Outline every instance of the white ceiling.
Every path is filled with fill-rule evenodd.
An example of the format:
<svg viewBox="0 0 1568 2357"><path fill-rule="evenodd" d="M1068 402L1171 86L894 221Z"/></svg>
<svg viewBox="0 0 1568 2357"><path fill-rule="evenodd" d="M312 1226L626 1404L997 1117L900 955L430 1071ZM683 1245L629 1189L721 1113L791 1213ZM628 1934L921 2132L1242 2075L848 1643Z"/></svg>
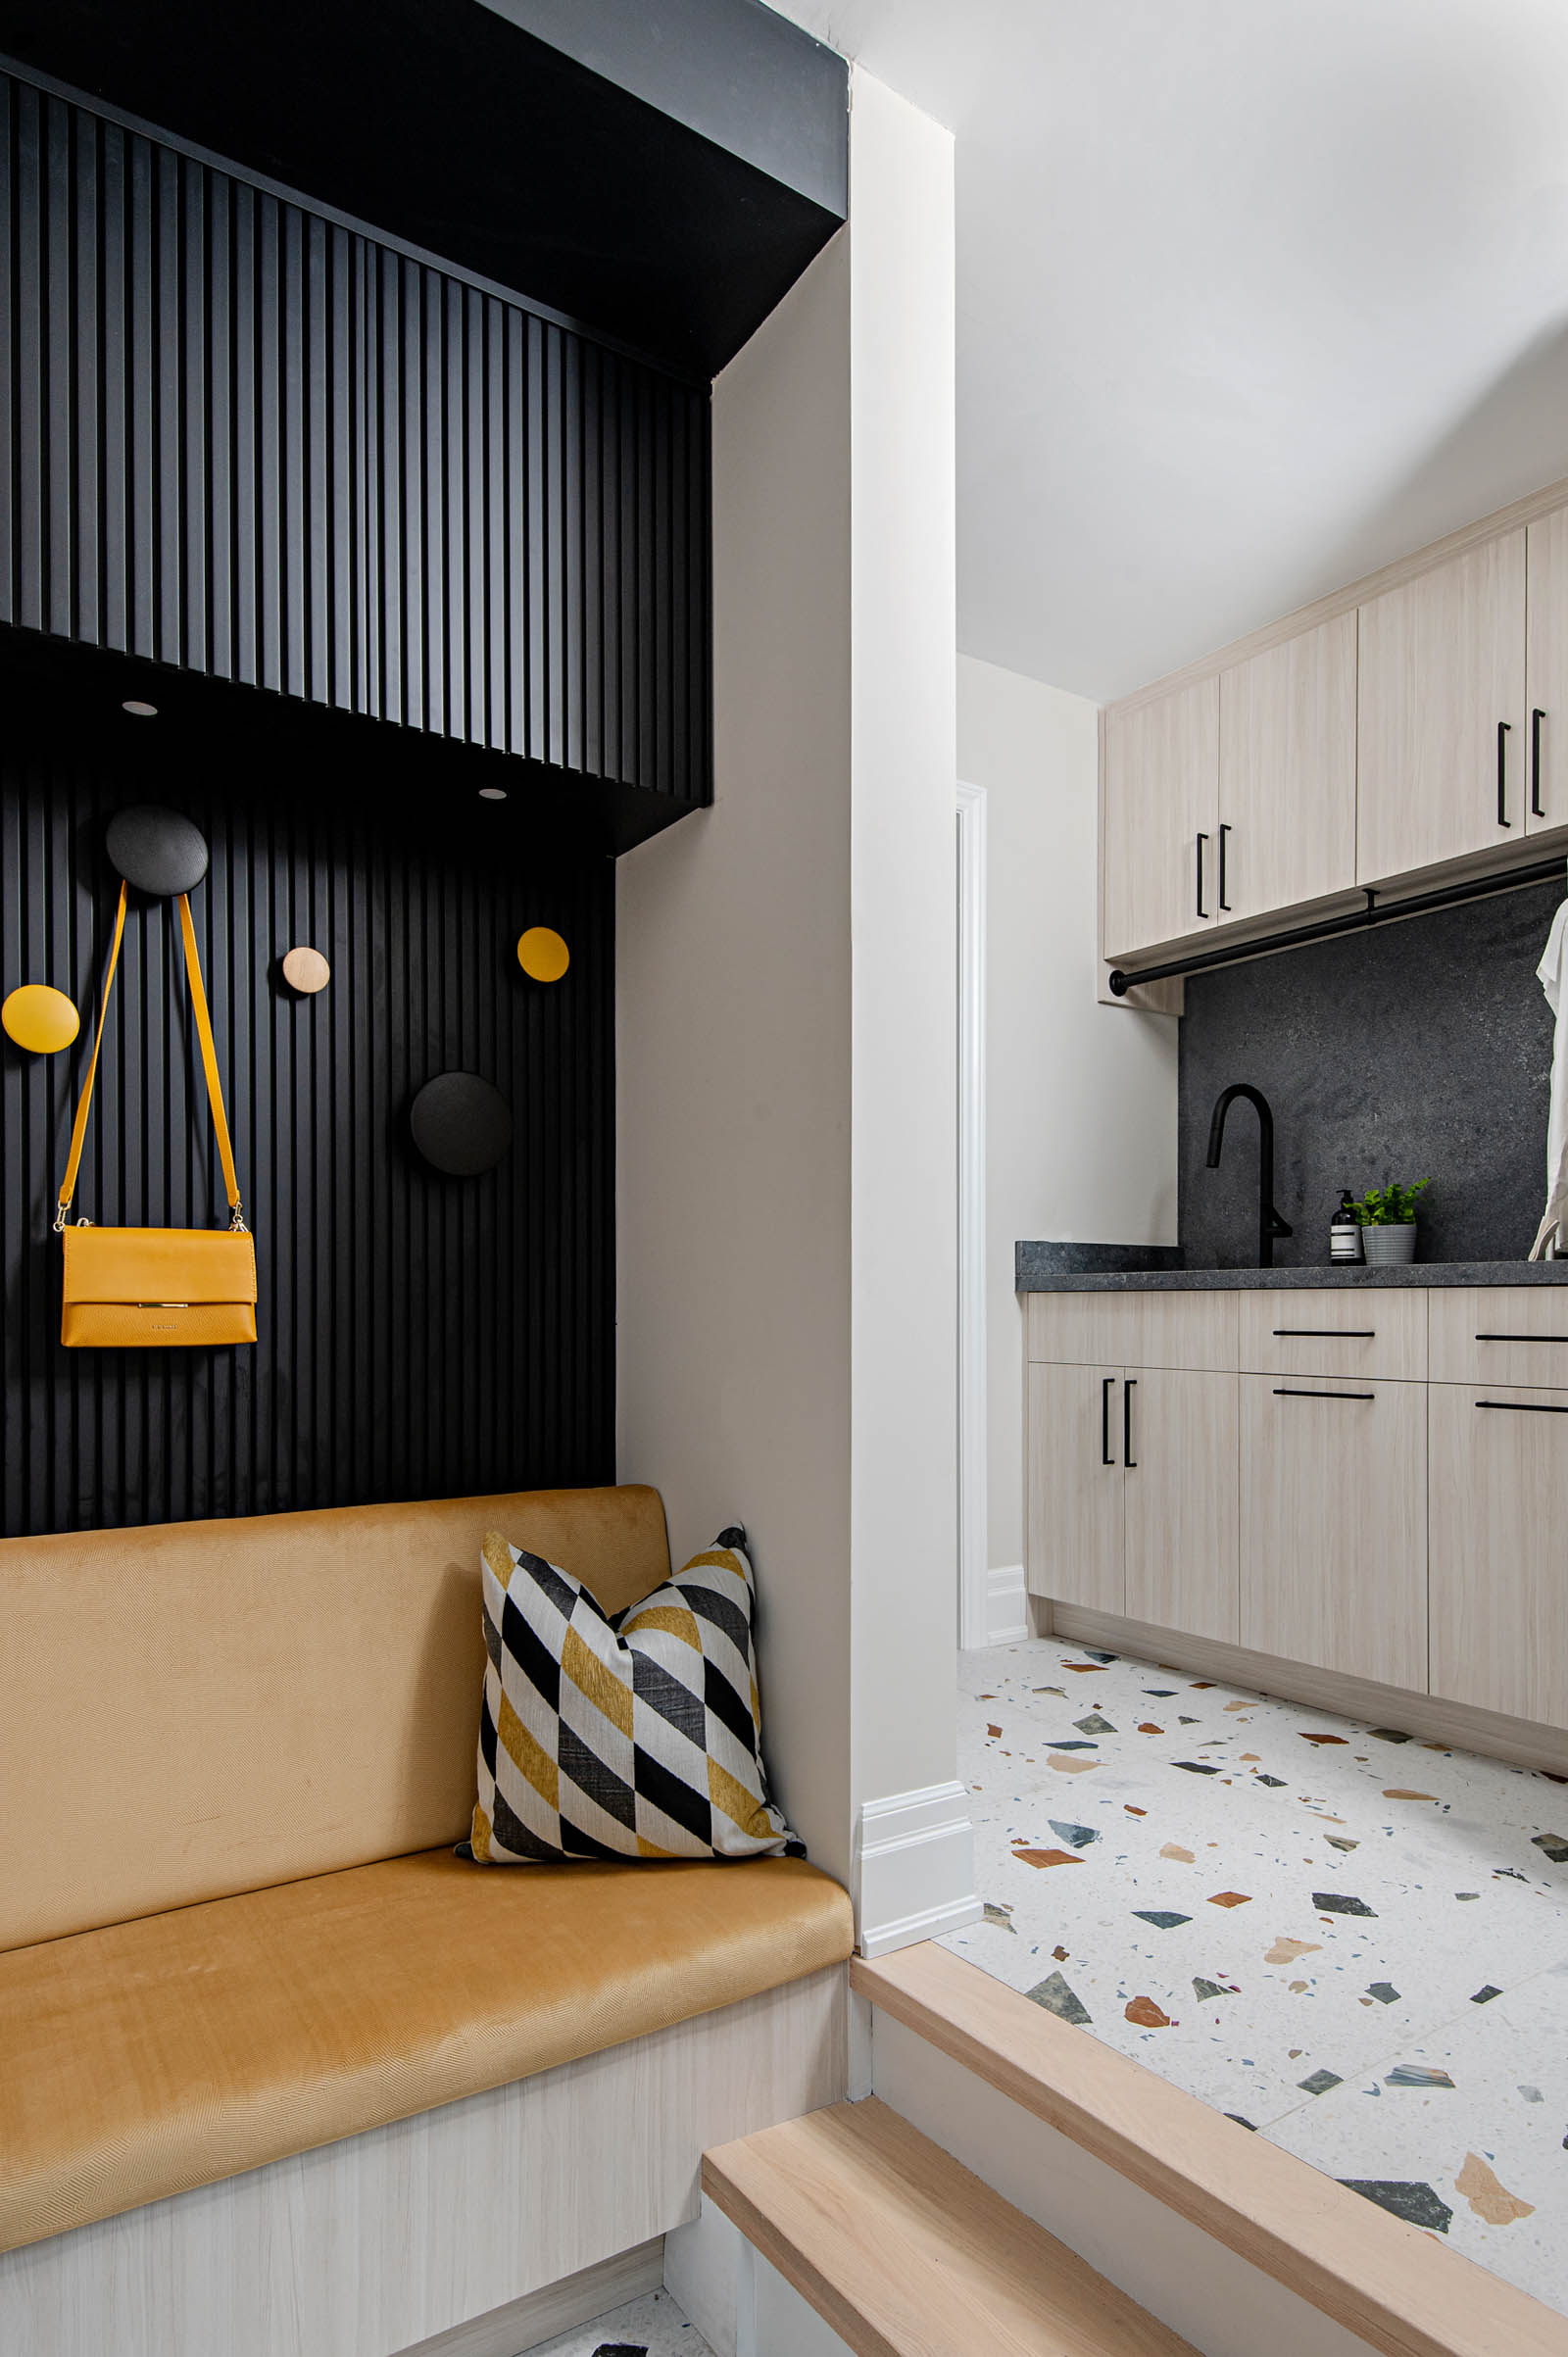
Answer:
<svg viewBox="0 0 1568 2357"><path fill-rule="evenodd" d="M957 171L960 648L1097 700L1122 692L1568 471L1568 0L783 0L783 11L956 131Z"/></svg>

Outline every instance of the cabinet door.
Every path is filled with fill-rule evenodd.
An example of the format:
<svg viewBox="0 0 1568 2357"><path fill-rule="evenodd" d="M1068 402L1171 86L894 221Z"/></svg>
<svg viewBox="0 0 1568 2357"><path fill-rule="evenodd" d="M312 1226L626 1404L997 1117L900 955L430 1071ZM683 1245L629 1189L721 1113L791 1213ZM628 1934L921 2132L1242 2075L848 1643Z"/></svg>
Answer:
<svg viewBox="0 0 1568 2357"><path fill-rule="evenodd" d="M1241 1377L1241 1642L1247 1647L1420 1692L1427 1688L1426 1387L1417 1383L1353 1383L1250 1375Z"/></svg>
<svg viewBox="0 0 1568 2357"><path fill-rule="evenodd" d="M1125 1612L1124 1484L1119 1370L1035 1363L1026 1371L1026 1584L1030 1593L1120 1615Z"/></svg>
<svg viewBox="0 0 1568 2357"><path fill-rule="evenodd" d="M1526 537L1523 527L1491 541L1359 607L1357 882L1368 883L1518 841L1524 833L1527 807L1528 731L1525 700Z"/></svg>
<svg viewBox="0 0 1568 2357"><path fill-rule="evenodd" d="M1431 1488L1431 1688L1436 1694L1558 1727L1568 1722L1568 1392L1434 1384L1429 1391Z"/></svg>
<svg viewBox="0 0 1568 2357"><path fill-rule="evenodd" d="M1126 1473L1126 1613L1159 1627L1235 1644L1239 1636L1238 1564L1239 1378L1233 1374L1156 1371L1124 1374L1130 1465Z"/></svg>
<svg viewBox="0 0 1568 2357"><path fill-rule="evenodd" d="M1220 679L1220 857L1216 869L1216 905L1221 918L1247 919L1355 889L1356 872L1356 618L1350 612L1225 670Z"/></svg>
<svg viewBox="0 0 1568 2357"><path fill-rule="evenodd" d="M1108 958L1123 958L1200 931L1214 920L1217 905L1218 679L1210 678L1124 712L1110 712L1105 716L1102 868L1103 949Z"/></svg>
<svg viewBox="0 0 1568 2357"><path fill-rule="evenodd" d="M1527 535L1528 606L1527 700L1529 708L1529 739L1525 776L1525 823L1527 832L1538 833L1568 827L1568 509L1559 510L1530 524Z"/></svg>

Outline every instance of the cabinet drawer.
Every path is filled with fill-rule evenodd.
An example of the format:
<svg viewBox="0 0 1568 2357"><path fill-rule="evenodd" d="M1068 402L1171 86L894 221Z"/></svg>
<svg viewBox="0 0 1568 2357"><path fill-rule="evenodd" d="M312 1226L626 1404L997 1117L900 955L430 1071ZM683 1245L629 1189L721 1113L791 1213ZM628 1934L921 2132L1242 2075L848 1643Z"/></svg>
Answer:
<svg viewBox="0 0 1568 2357"><path fill-rule="evenodd" d="M1237 1367L1237 1295L1224 1293L1033 1294L1025 1298L1026 1357L1031 1361L1234 1371Z"/></svg>
<svg viewBox="0 0 1568 2357"><path fill-rule="evenodd" d="M1358 1288L1257 1292L1241 1295L1240 1343L1243 1371L1308 1377L1327 1376L1420 1381L1427 1375L1428 1295L1422 1290Z"/></svg>
<svg viewBox="0 0 1568 2357"><path fill-rule="evenodd" d="M1434 1382L1484 1383L1517 1386L1568 1386L1568 1286L1544 1286L1443 1290L1431 1294L1430 1376Z"/></svg>

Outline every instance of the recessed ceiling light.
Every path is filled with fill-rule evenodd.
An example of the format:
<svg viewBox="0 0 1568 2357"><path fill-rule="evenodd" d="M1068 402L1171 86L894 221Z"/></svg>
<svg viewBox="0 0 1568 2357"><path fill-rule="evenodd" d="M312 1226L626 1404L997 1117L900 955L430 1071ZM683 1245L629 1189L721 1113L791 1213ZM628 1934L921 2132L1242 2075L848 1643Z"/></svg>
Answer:
<svg viewBox="0 0 1568 2357"><path fill-rule="evenodd" d="M148 717L157 716L158 708L154 704L140 700L128 699L122 702L122 708L126 713L140 717Z"/></svg>
<svg viewBox="0 0 1568 2357"><path fill-rule="evenodd" d="M507 799L507 790L493 785L478 789L479 798L491 801L499 801Z"/></svg>

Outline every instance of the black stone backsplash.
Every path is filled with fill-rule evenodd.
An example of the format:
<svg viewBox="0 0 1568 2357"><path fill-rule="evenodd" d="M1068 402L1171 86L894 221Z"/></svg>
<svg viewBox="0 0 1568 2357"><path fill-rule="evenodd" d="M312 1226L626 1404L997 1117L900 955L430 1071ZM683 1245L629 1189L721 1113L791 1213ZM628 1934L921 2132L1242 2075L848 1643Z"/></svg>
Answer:
<svg viewBox="0 0 1568 2357"><path fill-rule="evenodd" d="M1188 1267L1248 1265L1257 1257L1257 1120L1250 1105L1238 1100L1228 1117L1222 1168L1204 1167L1210 1118L1216 1097L1231 1081L1251 1081L1267 1096L1275 1114L1275 1202L1297 1233L1274 1248L1280 1267L1328 1262L1330 1218L1343 1191L1432 1177L1421 1210L1417 1254L1424 1260L1522 1259L1529 1252L1544 1208L1552 1018L1536 972L1562 888L1548 883L1188 979L1179 1056L1179 1228Z"/></svg>

